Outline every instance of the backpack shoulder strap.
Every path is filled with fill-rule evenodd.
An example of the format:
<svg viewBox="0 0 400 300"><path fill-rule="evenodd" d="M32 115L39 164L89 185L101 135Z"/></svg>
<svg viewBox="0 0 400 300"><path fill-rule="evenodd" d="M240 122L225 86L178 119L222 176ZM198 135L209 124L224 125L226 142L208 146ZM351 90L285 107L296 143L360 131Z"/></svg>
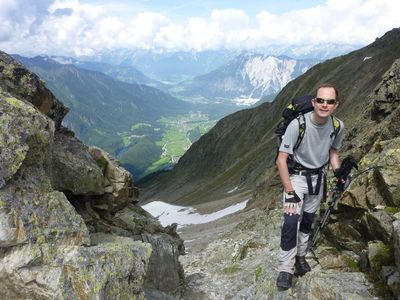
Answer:
<svg viewBox="0 0 400 300"><path fill-rule="evenodd" d="M304 136L306 128L306 122L304 114L302 114L296 118L298 120L299 126L299 134L296 142L293 149L295 150L296 149L299 147L302 140Z"/></svg>
<svg viewBox="0 0 400 300"><path fill-rule="evenodd" d="M332 115L331 116L333 127L334 129L333 134L335 137L336 138L340 130L340 122L337 118ZM332 138L332 135L331 136Z"/></svg>

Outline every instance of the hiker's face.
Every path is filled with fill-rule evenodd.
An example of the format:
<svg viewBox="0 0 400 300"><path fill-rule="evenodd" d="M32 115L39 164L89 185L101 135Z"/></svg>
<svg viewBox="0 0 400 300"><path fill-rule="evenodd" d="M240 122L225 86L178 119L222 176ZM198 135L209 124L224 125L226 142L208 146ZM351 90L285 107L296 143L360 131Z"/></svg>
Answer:
<svg viewBox="0 0 400 300"><path fill-rule="evenodd" d="M331 100L335 99L336 101L336 94L334 89L329 87L325 88L320 88L317 92L316 98L312 101L314 108L314 112L316 113L319 118L326 118L330 116L338 106L338 102L337 101L333 104L328 104L328 102L333 102L331 101L325 101L327 100Z"/></svg>

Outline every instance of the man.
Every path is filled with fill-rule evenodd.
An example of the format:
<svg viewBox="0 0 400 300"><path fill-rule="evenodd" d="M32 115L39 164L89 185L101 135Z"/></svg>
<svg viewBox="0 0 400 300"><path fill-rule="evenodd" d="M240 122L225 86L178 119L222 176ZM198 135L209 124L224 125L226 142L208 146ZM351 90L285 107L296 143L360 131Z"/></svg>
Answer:
<svg viewBox="0 0 400 300"><path fill-rule="evenodd" d="M305 258L308 240L315 214L319 206L324 193L323 182L325 177L323 169L326 164L330 162L335 174L340 172L340 164L338 149L342 146L344 126L343 122L331 116L338 106L338 93L336 88L329 84L323 84L317 90L316 95L312 102L314 110L304 115L305 127L305 134L299 146L294 149L299 133L299 122L296 118L289 124L283 137L276 163L284 189L283 199L284 203L284 221L281 234L280 253L279 253L277 286L281 291L291 288L293 274L303 275L311 270ZM334 120L341 125L335 135ZM288 158L292 160L288 168Z"/></svg>

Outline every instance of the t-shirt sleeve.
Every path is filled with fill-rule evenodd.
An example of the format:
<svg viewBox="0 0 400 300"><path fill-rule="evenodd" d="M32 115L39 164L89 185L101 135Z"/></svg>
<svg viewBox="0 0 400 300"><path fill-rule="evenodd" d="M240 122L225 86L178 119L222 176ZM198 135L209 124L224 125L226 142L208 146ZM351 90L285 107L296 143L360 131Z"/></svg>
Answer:
<svg viewBox="0 0 400 300"><path fill-rule="evenodd" d="M284 152L289 154L293 154L293 149L297 140L299 133L299 123L297 119L295 119L291 121L291 122L288 126L282 139L282 142L279 149L280 152Z"/></svg>
<svg viewBox="0 0 400 300"><path fill-rule="evenodd" d="M340 122L340 129L334 141L333 140L332 148L339 149L342 147L344 134L344 124L341 120Z"/></svg>

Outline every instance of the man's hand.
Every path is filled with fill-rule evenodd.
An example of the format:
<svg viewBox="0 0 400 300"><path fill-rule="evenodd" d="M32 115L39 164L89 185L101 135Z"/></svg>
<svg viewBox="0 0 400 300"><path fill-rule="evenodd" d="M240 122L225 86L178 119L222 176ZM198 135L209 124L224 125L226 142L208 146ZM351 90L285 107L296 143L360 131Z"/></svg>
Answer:
<svg viewBox="0 0 400 300"><path fill-rule="evenodd" d="M298 214L298 206L301 201L302 201L299 197L294 191L292 191L285 193L285 194L284 213L286 213L290 215L294 214Z"/></svg>
<svg viewBox="0 0 400 300"><path fill-rule="evenodd" d="M357 170L358 168L355 158L353 156L349 155L342 161L340 168L335 169L333 172L335 177L339 179L344 183L346 180L351 171L351 170L354 166Z"/></svg>

